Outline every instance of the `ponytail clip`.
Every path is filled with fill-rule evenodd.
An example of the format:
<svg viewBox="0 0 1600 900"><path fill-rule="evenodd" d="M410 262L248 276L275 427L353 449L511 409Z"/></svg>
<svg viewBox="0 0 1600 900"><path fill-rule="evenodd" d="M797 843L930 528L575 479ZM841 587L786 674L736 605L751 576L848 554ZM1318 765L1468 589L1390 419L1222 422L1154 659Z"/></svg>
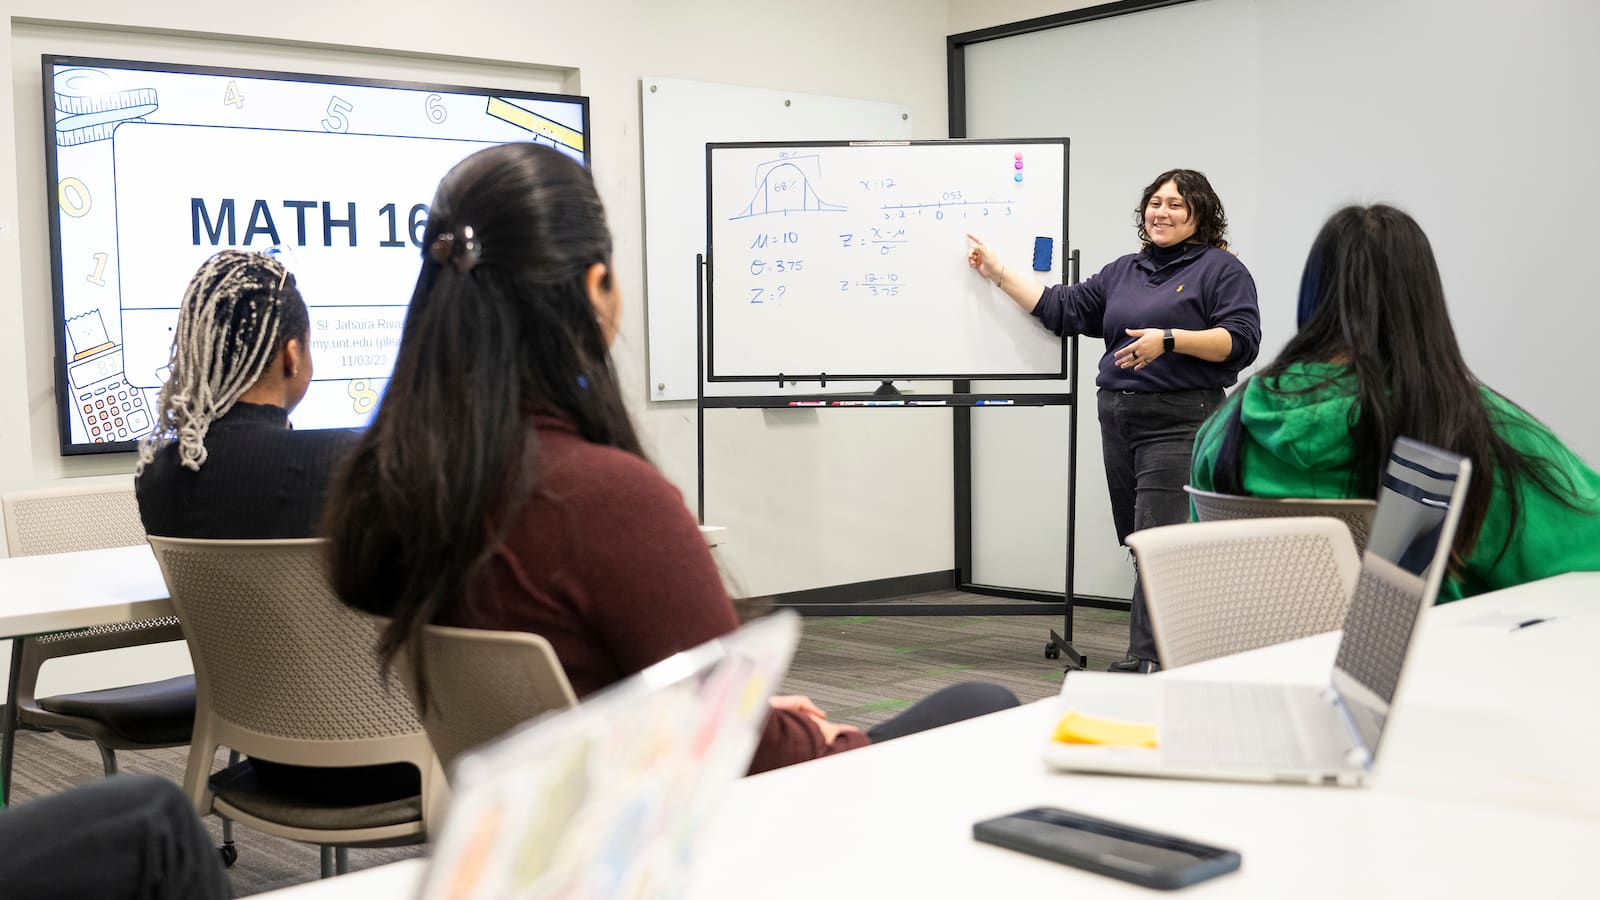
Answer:
<svg viewBox="0 0 1600 900"><path fill-rule="evenodd" d="M452 266L457 271L464 274L471 271L476 265L481 254L481 246L472 227L464 225L438 235L429 247L429 257L440 266Z"/></svg>

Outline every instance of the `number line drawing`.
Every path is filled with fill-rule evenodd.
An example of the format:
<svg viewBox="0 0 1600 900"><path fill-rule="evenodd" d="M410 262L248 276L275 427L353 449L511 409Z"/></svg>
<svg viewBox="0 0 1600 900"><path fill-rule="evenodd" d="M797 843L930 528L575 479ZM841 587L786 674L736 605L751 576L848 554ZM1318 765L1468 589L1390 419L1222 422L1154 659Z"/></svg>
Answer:
<svg viewBox="0 0 1600 900"><path fill-rule="evenodd" d="M1012 206L1016 202L1012 200L984 200L982 201L940 201L921 203L895 204L883 204L880 208L884 210L901 210L964 206Z"/></svg>
<svg viewBox="0 0 1600 900"><path fill-rule="evenodd" d="M820 179L820 157L814 156L788 157L757 165L755 174L756 186L750 201L740 213L730 217L730 221L765 215L786 215L792 212L847 212L847 206L827 202L818 195L813 181Z"/></svg>

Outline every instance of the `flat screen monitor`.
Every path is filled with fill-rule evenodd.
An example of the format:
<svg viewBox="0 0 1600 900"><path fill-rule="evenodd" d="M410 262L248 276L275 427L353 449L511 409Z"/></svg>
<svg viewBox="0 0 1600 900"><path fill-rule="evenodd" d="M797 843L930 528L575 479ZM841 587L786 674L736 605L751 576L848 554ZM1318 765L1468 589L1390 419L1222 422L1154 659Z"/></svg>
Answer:
<svg viewBox="0 0 1600 900"><path fill-rule="evenodd" d="M442 174L464 157L486 146L526 140L547 144L589 164L588 98L580 96L51 55L42 57L60 439L63 455L130 450L154 426L153 405L167 374L177 311L189 279L203 260L224 247L282 252L309 308L315 380L290 420L301 429L361 427L369 420L384 391L420 262L420 244L432 195Z"/></svg>

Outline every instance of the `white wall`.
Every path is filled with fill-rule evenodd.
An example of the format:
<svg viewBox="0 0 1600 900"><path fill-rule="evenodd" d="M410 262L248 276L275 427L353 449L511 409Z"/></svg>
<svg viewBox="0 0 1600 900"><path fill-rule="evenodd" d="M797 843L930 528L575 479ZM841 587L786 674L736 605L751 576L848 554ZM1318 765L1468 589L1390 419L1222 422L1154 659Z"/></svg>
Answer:
<svg viewBox="0 0 1600 900"><path fill-rule="evenodd" d="M1082 8L1101 5L1109 0L948 0L948 29L950 34L958 34L1066 12Z"/></svg>
<svg viewBox="0 0 1600 900"><path fill-rule="evenodd" d="M817 0L800 15L789 5L710 0L687 2L607 0L565 5L492 2L439 4L400 0L373 14L370 7L287 0L269 8L168 0L134 5L110 0L6 0L3 5L11 32L3 50L13 90L0 94L0 170L15 171L16 179L0 179L0 489L82 475L129 471L128 456L63 459L56 450L37 58L29 37L64 26L78 29L86 46L121 41L143 58L244 65L356 74L408 67L425 77L465 71L473 82L537 87L548 79L591 98L593 167L615 231L618 268L628 303L616 354L629 400L656 461L692 502L695 486L695 419L693 403L646 403L639 77L642 73L895 102L912 108L917 138L944 136L944 8L915 0ZM746 592L767 593L943 569L952 565L948 417L815 416L727 411L711 413L707 428L707 520L732 527L725 561ZM70 41L53 52L85 52Z"/></svg>

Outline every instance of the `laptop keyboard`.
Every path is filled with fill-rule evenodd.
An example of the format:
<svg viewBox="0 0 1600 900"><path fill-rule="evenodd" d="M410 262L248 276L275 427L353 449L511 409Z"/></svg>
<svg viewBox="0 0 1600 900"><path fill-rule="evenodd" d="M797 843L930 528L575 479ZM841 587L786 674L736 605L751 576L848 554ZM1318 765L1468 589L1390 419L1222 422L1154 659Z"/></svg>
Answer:
<svg viewBox="0 0 1600 900"><path fill-rule="evenodd" d="M1308 757L1299 742L1284 688L1278 685L1260 685L1173 681L1163 685L1164 707L1157 738L1164 760L1177 763L1204 763L1269 767L1304 768Z"/></svg>

